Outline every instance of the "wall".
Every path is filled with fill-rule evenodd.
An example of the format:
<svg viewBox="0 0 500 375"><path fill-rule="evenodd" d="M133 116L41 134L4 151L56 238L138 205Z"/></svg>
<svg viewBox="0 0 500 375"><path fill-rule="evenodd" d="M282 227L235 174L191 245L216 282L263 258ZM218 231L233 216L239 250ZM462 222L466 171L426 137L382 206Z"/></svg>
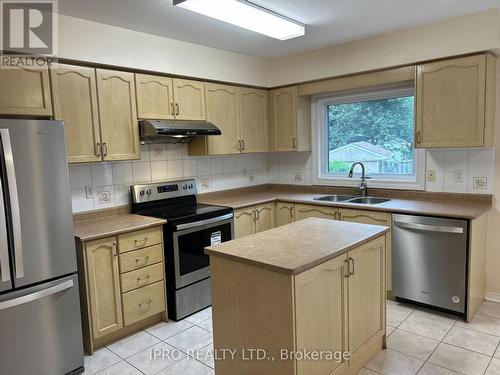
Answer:
<svg viewBox="0 0 500 375"><path fill-rule="evenodd" d="M208 79L261 86L268 86L269 62L259 58L166 38L67 16L61 14L58 19L59 23L59 57L105 64L148 70Z"/></svg>
<svg viewBox="0 0 500 375"><path fill-rule="evenodd" d="M268 170L266 154L236 155L220 157L191 157L187 155L187 145L161 145L141 146L141 160L70 165L69 169L73 212L80 212L129 204L130 185L171 179L196 178L199 192L206 192L268 183ZM85 187L91 187L94 196L87 198Z"/></svg>
<svg viewBox="0 0 500 375"><path fill-rule="evenodd" d="M412 63L420 61L485 50L500 50L500 8L488 11L454 18L408 29L307 52L272 61L270 69L270 86L275 86L371 70Z"/></svg>

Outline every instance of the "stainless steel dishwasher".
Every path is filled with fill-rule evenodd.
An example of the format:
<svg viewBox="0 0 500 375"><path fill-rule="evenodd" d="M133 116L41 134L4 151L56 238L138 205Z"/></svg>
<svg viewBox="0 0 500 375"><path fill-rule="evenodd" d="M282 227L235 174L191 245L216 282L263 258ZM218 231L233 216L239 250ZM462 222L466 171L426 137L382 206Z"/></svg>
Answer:
<svg viewBox="0 0 500 375"><path fill-rule="evenodd" d="M393 292L396 298L401 298L456 312L461 314L465 314L466 289L468 228L466 220L462 220L393 214L392 248Z"/></svg>

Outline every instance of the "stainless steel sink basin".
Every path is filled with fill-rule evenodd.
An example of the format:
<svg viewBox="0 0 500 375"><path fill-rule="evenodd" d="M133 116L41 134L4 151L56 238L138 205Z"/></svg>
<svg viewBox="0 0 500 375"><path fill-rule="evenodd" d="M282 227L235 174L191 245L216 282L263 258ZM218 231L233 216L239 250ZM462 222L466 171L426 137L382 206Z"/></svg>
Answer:
<svg viewBox="0 0 500 375"><path fill-rule="evenodd" d="M349 200L353 198L353 196L341 195L330 195L326 196L323 196L315 198L313 199L316 200L321 201L340 202L344 202Z"/></svg>
<svg viewBox="0 0 500 375"><path fill-rule="evenodd" d="M347 203L367 204L379 204L384 203L390 201L390 199L388 198L368 197L359 197L348 200Z"/></svg>

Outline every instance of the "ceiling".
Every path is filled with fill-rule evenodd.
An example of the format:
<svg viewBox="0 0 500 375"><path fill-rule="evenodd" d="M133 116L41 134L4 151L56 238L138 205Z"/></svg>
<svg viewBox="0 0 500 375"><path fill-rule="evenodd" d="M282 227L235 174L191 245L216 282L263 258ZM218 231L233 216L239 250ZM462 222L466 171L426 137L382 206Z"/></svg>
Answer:
<svg viewBox="0 0 500 375"><path fill-rule="evenodd" d="M166 37L269 59L277 58L318 48L423 24L443 19L493 8L500 7L500 0L313 0L252 0L253 2L273 10L306 24L306 36L285 41L280 41L173 6L171 0L59 0L59 12L66 15Z"/></svg>

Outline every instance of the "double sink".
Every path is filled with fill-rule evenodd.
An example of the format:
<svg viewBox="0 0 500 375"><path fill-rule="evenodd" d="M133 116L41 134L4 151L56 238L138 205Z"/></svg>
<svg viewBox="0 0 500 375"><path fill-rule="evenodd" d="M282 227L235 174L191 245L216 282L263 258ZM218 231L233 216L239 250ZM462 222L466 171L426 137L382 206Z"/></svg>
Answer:
<svg viewBox="0 0 500 375"><path fill-rule="evenodd" d="M384 203L389 201L392 199L386 198L375 197L365 196L359 197L343 195L329 195L325 196L314 198L314 200L322 201L339 202L351 203L356 204L365 204L369 205L378 204Z"/></svg>

